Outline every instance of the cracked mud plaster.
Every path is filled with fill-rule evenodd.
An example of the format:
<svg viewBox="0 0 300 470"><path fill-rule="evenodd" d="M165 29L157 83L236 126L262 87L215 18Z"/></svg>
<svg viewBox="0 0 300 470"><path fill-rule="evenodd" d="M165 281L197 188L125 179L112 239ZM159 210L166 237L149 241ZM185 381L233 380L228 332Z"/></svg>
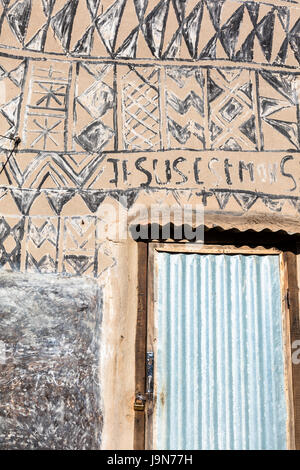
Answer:
<svg viewBox="0 0 300 470"><path fill-rule="evenodd" d="M99 449L101 445L102 419L99 374L100 329L102 312L102 294L94 280L62 278L50 275L10 273L0 272L0 394L0 449Z"/></svg>

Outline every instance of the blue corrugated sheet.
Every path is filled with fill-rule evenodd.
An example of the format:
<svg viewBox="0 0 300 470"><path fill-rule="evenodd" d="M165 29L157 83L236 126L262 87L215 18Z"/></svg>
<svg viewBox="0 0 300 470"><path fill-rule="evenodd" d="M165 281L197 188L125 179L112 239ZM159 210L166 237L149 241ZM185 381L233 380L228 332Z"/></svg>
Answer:
<svg viewBox="0 0 300 470"><path fill-rule="evenodd" d="M218 255L158 253L158 298L157 311L158 341L156 362L157 402L155 414L155 437L154 446L158 449L285 449L287 445L286 427L287 409L284 382L284 364L279 255Z"/></svg>

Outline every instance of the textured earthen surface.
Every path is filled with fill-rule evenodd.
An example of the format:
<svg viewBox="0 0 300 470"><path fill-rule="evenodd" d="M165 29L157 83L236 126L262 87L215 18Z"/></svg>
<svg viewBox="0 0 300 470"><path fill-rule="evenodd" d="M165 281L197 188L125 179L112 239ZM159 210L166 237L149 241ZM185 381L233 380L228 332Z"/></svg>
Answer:
<svg viewBox="0 0 300 470"><path fill-rule="evenodd" d="M0 414L0 449L99 449L101 442L102 418L99 378L100 331L102 308L101 292L94 282L71 279L62 279L41 275L28 275L0 273L0 387L1 391Z"/></svg>

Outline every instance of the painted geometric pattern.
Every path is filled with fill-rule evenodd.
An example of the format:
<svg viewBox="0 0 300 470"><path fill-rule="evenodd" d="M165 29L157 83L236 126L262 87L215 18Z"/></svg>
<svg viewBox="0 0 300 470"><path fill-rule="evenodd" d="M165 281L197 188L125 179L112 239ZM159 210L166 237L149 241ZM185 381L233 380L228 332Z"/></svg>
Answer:
<svg viewBox="0 0 300 470"><path fill-rule="evenodd" d="M262 91L259 101L260 107L260 115L262 124L263 146L263 150L285 150L289 149L294 150L299 148L300 141L298 115L299 117L299 107L297 93L297 84L295 76L290 74L269 72L270 71L259 71L259 86Z"/></svg>
<svg viewBox="0 0 300 470"><path fill-rule="evenodd" d="M21 245L24 235L24 218L16 216L10 217L4 217L0 216L0 265L9 270L20 270L21 264Z"/></svg>
<svg viewBox="0 0 300 470"><path fill-rule="evenodd" d="M75 275L89 275L94 276L97 272L97 256L96 241L95 237L96 233L96 227L97 217L91 216L83 217L66 217L64 220L64 244L63 267L63 272L70 272Z"/></svg>
<svg viewBox="0 0 300 470"><path fill-rule="evenodd" d="M28 62L26 59L22 60L18 60L10 58L5 58L5 60L1 60L0 69L0 127L1 131L0 146L6 148L10 148L10 143L8 139L1 137L10 137L16 135L19 129L20 110L22 102L23 93L27 70Z"/></svg>
<svg viewBox="0 0 300 470"><path fill-rule="evenodd" d="M84 150L90 152L99 152L104 149L107 150L114 150L114 139L115 135L114 126L114 114L116 106L116 93L114 87L114 66L109 64L85 63L77 65L77 86L74 107L74 150Z"/></svg>
<svg viewBox="0 0 300 470"><path fill-rule="evenodd" d="M185 67L166 67L166 105L168 138L168 148L197 147L201 149L205 147L204 124L204 104L205 72L199 68L195 67Z"/></svg>
<svg viewBox="0 0 300 470"><path fill-rule="evenodd" d="M0 216L0 266L9 270L23 270L28 272L51 273L62 272L67 275L83 275L93 277L98 275L98 246L96 242L96 231L97 217L88 215L79 217L32 216L28 217L12 216ZM22 267L22 257L24 259Z"/></svg>
<svg viewBox="0 0 300 470"><path fill-rule="evenodd" d="M57 217L29 217L26 244L26 272L54 273L57 271L58 251L58 227L59 221Z"/></svg>
<svg viewBox="0 0 300 470"><path fill-rule="evenodd" d="M164 0L0 0L0 43L6 43L0 67L0 115L1 135L0 206L0 265L7 269L93 276L100 276L99 259L100 248L96 231L100 221L97 211L106 199L112 198L129 208L140 196L154 198L159 193L158 188L118 190L103 190L100 181L106 151L148 152L166 149L183 149L237 151L299 151L299 131L298 72L279 72L281 66L299 68L300 26L299 9L282 0L274 0L271 5L264 1ZM222 211L230 201L243 211L263 205L270 211L280 213L288 205L300 212L300 198L295 196L278 197L247 191L214 189L194 192L204 205L213 200ZM10 153L11 142L4 137L21 136L20 152ZM7 57L9 47L27 50L24 58ZM251 63L276 65L276 71L269 68L252 70ZM53 52L57 58L42 58L40 52ZM129 59L145 59L144 64L131 63ZM172 189L166 196L181 198ZM97 61L92 57L106 57L108 61ZM222 60L218 68L209 61ZM181 60L194 62L179 66ZM113 265L113 257L109 257L108 264ZM66 54L74 56L69 62ZM240 62L248 62L243 69Z"/></svg>
<svg viewBox="0 0 300 470"><path fill-rule="evenodd" d="M114 262L113 256L102 248L97 233L102 219L93 214L87 215L90 209L89 204L85 205L85 215L58 216L54 208L51 216L32 215L34 205L39 199L43 199L47 190L37 191L28 208L30 215L24 216L16 201L16 193L11 189L2 188L0 200L0 266L8 270L46 273L63 273L64 275L98 277L103 273L103 266L99 264L99 260L105 260L106 264L113 266ZM246 212L259 203L264 205L271 212L280 213L287 205L300 213L300 198L273 197L255 192L218 189L208 191L194 192L199 201L206 205L213 199L221 210L225 209L229 202L237 204L241 211ZM150 194L144 192L142 197L148 197L149 203L157 198L168 198L168 192L153 189ZM124 194L132 204L141 190L135 190L135 198L132 198L132 190ZM66 190L61 190L60 194L62 209L68 202L68 198L63 196ZM102 203L106 197L114 197L113 192L103 190ZM188 196L173 193L174 202L181 203L179 198ZM8 203L15 215L7 215ZM83 194L80 194L84 203ZM15 208L11 207L16 203Z"/></svg>
<svg viewBox="0 0 300 470"><path fill-rule="evenodd" d="M67 63L59 63L52 61L47 61L46 63L34 62L31 64L29 73L30 79L28 86L28 94L25 117L23 136L23 145L28 148L32 149L47 150L54 150L65 149L67 145L66 137L67 131L67 117L68 101L70 82L70 65Z"/></svg>
<svg viewBox="0 0 300 470"><path fill-rule="evenodd" d="M28 156L22 152L22 153L11 154L7 151L2 157L3 164L9 155L8 163L0 175L0 183L3 185L30 190L37 190L46 189L50 191L46 194L51 198L51 194L61 190L84 189L89 190L95 183L100 174L99 166L103 158L101 155L89 154L90 153L60 154L52 152L41 152L36 154L28 160ZM60 213L58 205L55 212Z"/></svg>
<svg viewBox="0 0 300 470"><path fill-rule="evenodd" d="M11 156L10 161L0 176L0 215L3 210L5 214L17 215L21 220L29 218L27 242L34 248L33 258L38 262L38 251L41 247L44 252L43 242L47 242L51 264L56 265L57 259L53 249L57 231L62 230L55 220L65 217L67 208L71 206L71 212L83 213L83 220L79 217L75 222L65 223L65 237L69 237L71 233L78 231L78 239L71 237L66 246L74 245L74 249L81 256L81 249L87 249L89 258L95 238L90 233L93 219L97 214L98 210L108 197L117 201L127 209L131 208L142 191L143 187L130 188L123 190L103 189L101 184L97 184L97 180L103 169L101 156L96 162L91 154L79 154L65 155L41 153L31 157L31 161L22 173L18 169L27 156L22 152ZM234 197L244 212L248 210L260 199L270 210L280 211L285 200L300 212L300 198L293 194L281 197L243 190L227 190L214 188L200 192L195 190L205 206L208 198L216 198L220 209L225 209L230 197ZM147 191L150 195L159 189L159 181L154 182ZM75 163L78 156L80 170L76 173L71 169L70 162ZM52 183L59 173L63 184L55 187ZM275 178L270 165L268 171L265 166L259 171L270 172L267 177ZM36 222L31 218L35 218L39 214L49 214L46 219L42 218ZM176 191L170 187L170 194L174 194L176 202ZM80 242L83 236L88 237L89 241ZM31 258L31 264L32 270L35 264ZM20 234L19 241L24 238ZM285 175L291 179L290 174ZM288 161L293 157L288 156ZM260 174L263 180L264 175Z"/></svg>
<svg viewBox="0 0 300 470"><path fill-rule="evenodd" d="M11 142L6 138L19 134L21 138L20 150L51 152L76 152L77 156L74 162L71 156L56 165L68 167L68 179L61 175L59 168L50 172L54 188L71 187L85 184L88 170L96 164L98 156L104 151L154 151L164 149L215 149L228 151L269 150L299 150L299 104L298 99L299 73L271 71L267 69L256 71L244 68L155 65L126 65L89 61L73 64L67 61L4 58L0 61L0 123L1 127L0 146L3 150L11 148ZM37 172L33 168L25 170L25 161L17 164L12 172L19 188ZM85 159L85 153L96 155L94 163ZM40 172L46 177L46 167Z"/></svg>
<svg viewBox="0 0 300 470"><path fill-rule="evenodd" d="M105 266L113 266L115 262L113 255L105 250L99 241L99 228L104 221L96 213L101 204L107 199L112 204L112 198L117 200L124 205L121 196L127 199L126 208L130 208L141 194L142 198L148 198L148 204L152 203L157 198L163 200L172 197L174 202L181 204L191 195L191 191L159 191L157 187L147 191L140 189L131 189L120 192L111 190L101 190L97 191L82 189L49 189L43 186L41 189L8 187L1 186L0 191L0 266L8 270L46 273L63 273L64 275L98 277L102 275L106 270ZM235 190L227 190L215 188L207 191L193 191L199 202L206 205L213 200L221 210L224 210L229 202L236 204L241 211L246 212L257 204L263 204L270 212L281 213L286 206L300 213L300 198L288 196L278 197L251 191ZM66 215L67 205L74 199L70 214L74 214L74 206L83 215ZM52 154L53 160L59 156ZM46 212L50 215L39 215Z"/></svg>
<svg viewBox="0 0 300 470"><path fill-rule="evenodd" d="M223 69L219 70L209 70L208 86L209 119L209 126L211 145L212 149L218 149L230 151L239 150L257 150L257 135L253 102L253 85L249 70L233 69Z"/></svg>
<svg viewBox="0 0 300 470"><path fill-rule="evenodd" d="M160 121L159 98L159 69L156 67L140 67L128 66L125 70L122 76L122 104L123 126L123 138L125 150L155 150L160 149L161 144L160 139Z"/></svg>
<svg viewBox="0 0 300 470"><path fill-rule="evenodd" d="M20 149L29 151L90 153L96 155L109 151L154 151L164 149L214 149L235 151L262 150L284 150L299 149L299 73L271 71L267 69L256 71L244 68L156 65L125 65L91 61L74 63L67 61L4 58L0 59L0 146L3 150L12 148L9 136L21 135ZM69 163L71 178L79 180L80 156L73 162L70 156ZM55 178L52 172L53 186L66 187L68 182L63 180L58 169ZM26 176L22 168L16 169L15 175L19 187L23 186L22 178Z"/></svg>
<svg viewBox="0 0 300 470"><path fill-rule="evenodd" d="M283 1L205 0L114 0L0 0L0 43L6 47L38 52L49 52L59 54L69 53L76 56L89 57L104 57L133 59L137 58L180 59L191 60L222 59L289 66L294 67L300 63L300 47L299 36L300 28L299 7L292 2ZM128 18L130 18L130 28L128 28Z"/></svg>

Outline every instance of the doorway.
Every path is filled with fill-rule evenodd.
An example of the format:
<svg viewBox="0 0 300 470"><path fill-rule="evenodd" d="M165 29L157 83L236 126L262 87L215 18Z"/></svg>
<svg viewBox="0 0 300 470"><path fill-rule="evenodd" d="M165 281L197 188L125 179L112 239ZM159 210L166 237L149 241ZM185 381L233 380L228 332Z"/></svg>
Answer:
<svg viewBox="0 0 300 470"><path fill-rule="evenodd" d="M281 247L243 247L226 244L159 243L151 242L147 244L147 272L143 279L147 286L147 301L140 302L141 314L146 310L144 342L143 372L139 384L144 381L144 393L146 398L144 419L137 413L138 442L142 443L140 430L145 427L143 448L168 450L201 449L291 449L299 448L299 366L292 362L294 340L299 338L299 317L296 254ZM140 359L143 351L140 347Z"/></svg>

